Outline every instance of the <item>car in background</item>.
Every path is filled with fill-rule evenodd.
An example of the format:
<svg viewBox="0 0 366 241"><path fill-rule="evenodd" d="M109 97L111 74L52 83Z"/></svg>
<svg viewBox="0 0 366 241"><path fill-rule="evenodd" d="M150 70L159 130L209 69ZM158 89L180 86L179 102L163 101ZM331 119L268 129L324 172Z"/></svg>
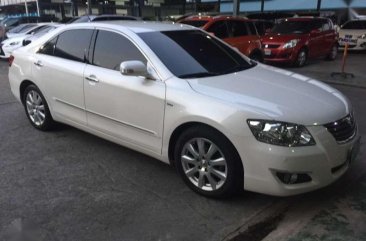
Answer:
<svg viewBox="0 0 366 241"><path fill-rule="evenodd" d="M326 84L304 76L252 61L217 38L200 29L182 24L154 23L135 21L115 21L66 25L24 47L15 50L9 62L9 81L12 93L23 106L26 117L34 128L43 131L50 130L56 121L68 124L106 139L144 153L174 166L186 184L197 193L211 197L226 197L244 189L273 195L287 196L307 192L327 186L345 174L355 159L360 146L359 134L351 103L342 93Z"/></svg>
<svg viewBox="0 0 366 241"><path fill-rule="evenodd" d="M30 24L30 27L27 23L26 27L24 27L18 31L15 32L11 31L11 30L6 33L6 37L9 39L11 38L23 36L27 35L31 35L41 30L45 27L46 27L51 23L37 23L35 24ZM16 28L18 28L17 26Z"/></svg>
<svg viewBox="0 0 366 241"><path fill-rule="evenodd" d="M6 59L10 57L11 53L16 49L23 46L27 45L33 41L44 35L49 32L63 25L58 24L50 23L48 24L43 24L34 29L30 32L27 34L21 35L11 38L5 40L0 43L0 58Z"/></svg>
<svg viewBox="0 0 366 241"><path fill-rule="evenodd" d="M366 50L366 20L351 20L342 25L339 31L339 46L340 48L344 48L345 44L348 44L348 48L354 50Z"/></svg>
<svg viewBox="0 0 366 241"><path fill-rule="evenodd" d="M325 57L329 60L333 60L336 58L338 50L338 35L334 28L331 20L326 18L308 17L301 17L297 18L290 18L284 19L279 23L274 26L271 32L262 37L262 41L264 53L264 60L268 63L289 63L299 67L304 66L310 58L314 58Z"/></svg>
<svg viewBox="0 0 366 241"><path fill-rule="evenodd" d="M252 21L242 17L224 16L203 16L200 15L196 16L191 16L179 21L179 23L186 24L203 29L204 30L221 39L230 45L238 49L242 53L252 59L262 62L263 60L263 55L261 47L261 42L256 27Z"/></svg>
<svg viewBox="0 0 366 241"><path fill-rule="evenodd" d="M132 16L122 15L110 15L104 14L102 15L84 15L76 19L72 19L67 23L77 23L90 22L105 21L109 21L128 20L134 21L136 20L140 20L140 18Z"/></svg>

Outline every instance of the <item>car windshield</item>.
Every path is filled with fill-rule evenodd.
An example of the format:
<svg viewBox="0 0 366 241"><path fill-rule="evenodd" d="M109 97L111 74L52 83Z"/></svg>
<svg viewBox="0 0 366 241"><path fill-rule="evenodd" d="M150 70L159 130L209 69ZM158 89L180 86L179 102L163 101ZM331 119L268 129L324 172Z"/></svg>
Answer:
<svg viewBox="0 0 366 241"><path fill-rule="evenodd" d="M313 26L313 25L312 21L283 21L280 23L275 25L272 30L271 32L273 33L284 34L303 34L308 33L312 30Z"/></svg>
<svg viewBox="0 0 366 241"><path fill-rule="evenodd" d="M199 28L204 26L208 21L204 20L185 20L180 22L183 24L185 24L190 25L195 27L199 27Z"/></svg>
<svg viewBox="0 0 366 241"><path fill-rule="evenodd" d="M220 75L241 71L252 67L257 64L246 59L230 47L224 44L213 37L200 30L180 30L178 31L148 32L138 34L173 74L180 78L196 78Z"/></svg>
<svg viewBox="0 0 366 241"><path fill-rule="evenodd" d="M351 29L355 30L360 29L366 29L366 21L350 21L346 23L342 28L343 29Z"/></svg>

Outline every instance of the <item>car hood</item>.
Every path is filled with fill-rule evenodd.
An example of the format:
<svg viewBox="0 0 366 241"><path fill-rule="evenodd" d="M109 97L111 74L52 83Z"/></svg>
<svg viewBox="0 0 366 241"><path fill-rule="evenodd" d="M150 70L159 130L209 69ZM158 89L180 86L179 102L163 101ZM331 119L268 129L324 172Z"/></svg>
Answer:
<svg viewBox="0 0 366 241"><path fill-rule="evenodd" d="M258 114L263 115L263 118L300 124L305 125L314 125L325 124L339 119L345 116L351 111L349 102L345 96L333 88L321 82L315 80L295 73L264 65L259 65L250 69L236 73L206 78L186 79L196 92L236 104L246 111Z"/></svg>
<svg viewBox="0 0 366 241"><path fill-rule="evenodd" d="M308 35L304 34L270 34L262 37L262 42L265 43L285 43L291 41L289 40L298 39L302 39L306 37Z"/></svg>

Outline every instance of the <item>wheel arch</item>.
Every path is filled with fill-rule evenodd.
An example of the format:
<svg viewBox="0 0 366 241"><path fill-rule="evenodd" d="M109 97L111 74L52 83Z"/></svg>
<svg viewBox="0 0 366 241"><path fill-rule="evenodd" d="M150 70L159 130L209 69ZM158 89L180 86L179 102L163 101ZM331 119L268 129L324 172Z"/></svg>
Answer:
<svg viewBox="0 0 366 241"><path fill-rule="evenodd" d="M29 85L34 85L38 87L33 81L26 79L22 81L19 88L19 93L20 99L22 104L24 105L24 100L23 95L24 97L24 92Z"/></svg>
<svg viewBox="0 0 366 241"><path fill-rule="evenodd" d="M235 149L235 154L240 161L240 164L242 168L242 169L244 173L243 163L242 161L239 153L232 141L221 131L211 125L201 122L196 121L192 121L190 122L186 122L181 124L175 128L170 137L168 147L168 157L170 165L174 167L174 149L177 141L180 135L186 130L193 127L198 126L202 126L211 129L224 137L231 145L233 149L234 151Z"/></svg>

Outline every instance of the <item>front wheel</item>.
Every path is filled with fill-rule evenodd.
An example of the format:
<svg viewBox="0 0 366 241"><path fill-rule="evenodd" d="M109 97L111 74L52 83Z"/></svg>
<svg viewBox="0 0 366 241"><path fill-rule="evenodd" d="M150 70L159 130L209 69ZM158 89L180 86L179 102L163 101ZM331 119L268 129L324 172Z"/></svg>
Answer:
<svg viewBox="0 0 366 241"><path fill-rule="evenodd" d="M230 196L239 190L243 188L243 168L239 157L235 149L225 136L218 132L210 128L200 126L191 128L186 131L179 137L175 147L174 157L176 166L178 171L185 182L191 189L198 193L209 197L220 198Z"/></svg>
<svg viewBox="0 0 366 241"><path fill-rule="evenodd" d="M331 61L336 59L338 52L338 48L337 44L334 44L332 48L330 53L327 55L326 59Z"/></svg>
<svg viewBox="0 0 366 241"><path fill-rule="evenodd" d="M307 63L308 55L306 50L305 49L301 49L298 54L296 60L295 65L298 67L302 67Z"/></svg>
<svg viewBox="0 0 366 241"><path fill-rule="evenodd" d="M49 108L45 99L40 90L34 85L29 85L25 90L23 96L23 101L26 114L29 120L33 126L37 129L45 131L50 129L54 126L54 122L50 113Z"/></svg>

